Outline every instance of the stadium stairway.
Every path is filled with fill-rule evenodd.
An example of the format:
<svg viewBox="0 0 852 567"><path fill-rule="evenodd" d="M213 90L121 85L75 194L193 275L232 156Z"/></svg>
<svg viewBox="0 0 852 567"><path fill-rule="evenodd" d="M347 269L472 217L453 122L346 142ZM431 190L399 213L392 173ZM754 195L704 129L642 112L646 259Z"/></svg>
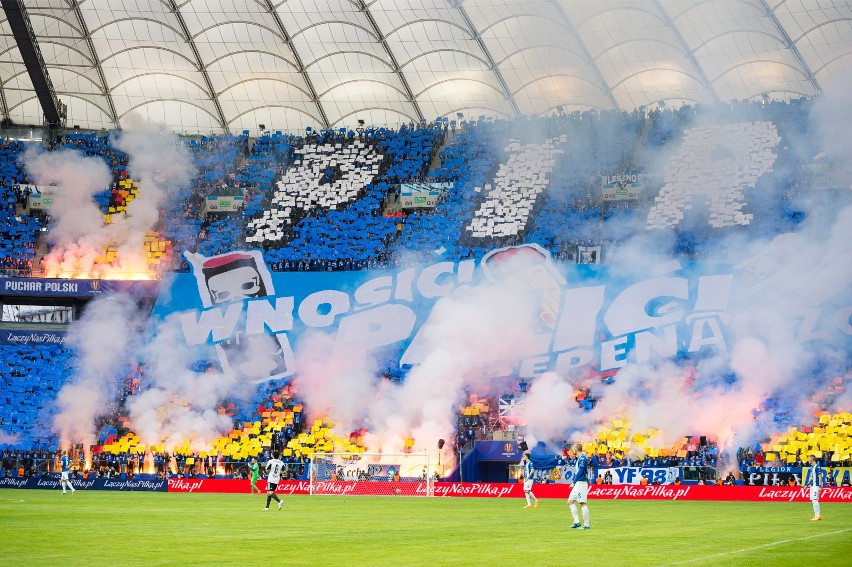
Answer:
<svg viewBox="0 0 852 567"><path fill-rule="evenodd" d="M455 131L446 130L444 134L443 144L435 150L433 157L430 163L426 177L427 179L434 177L433 172L442 165L441 153L452 143L456 136Z"/></svg>
<svg viewBox="0 0 852 567"><path fill-rule="evenodd" d="M41 232L36 242L33 261L32 274L33 277L44 277L44 269L41 262L44 257L48 254L49 250L47 239L47 232Z"/></svg>

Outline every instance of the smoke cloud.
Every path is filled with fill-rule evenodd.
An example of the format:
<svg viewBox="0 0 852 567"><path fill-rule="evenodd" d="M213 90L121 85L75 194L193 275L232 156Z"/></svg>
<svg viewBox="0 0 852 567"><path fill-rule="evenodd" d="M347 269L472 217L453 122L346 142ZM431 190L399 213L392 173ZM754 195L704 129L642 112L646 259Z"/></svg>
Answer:
<svg viewBox="0 0 852 567"><path fill-rule="evenodd" d="M52 218L48 237L53 249L45 258L45 267L48 275L68 277L78 272L92 273L96 258L103 255L103 250L112 240L112 229L105 223L103 214L93 199L94 195L110 185L112 176L103 160L86 156L74 150L51 152L40 151L31 146L23 156L26 169L36 184L42 186L53 186L53 203L48 209Z"/></svg>
<svg viewBox="0 0 852 567"><path fill-rule="evenodd" d="M661 447L673 445L683 435L707 435L716 438L723 447L749 446L791 423L813 423L816 408L812 396L825 390L832 377L848 372L849 321L832 321L830 312L849 305L852 269L852 208L846 195L812 189L807 199L788 200L786 205L806 211L808 220L777 236L777 223L758 223L744 231L729 231L725 239L708 227L697 229L696 224L706 221L707 210L693 210L684 229L721 243L717 252L699 258L700 264L690 269L713 273L736 273L736 284L727 313L728 349L700 356L685 367L682 361L662 360L652 364L630 363L619 370L613 385L605 386L580 379L574 382L589 385L598 401L592 412L583 411L570 399L574 395L565 379L549 373L533 380L523 414L532 437L554 442L575 435L587 440L614 418L624 418L635 432L660 431L650 442ZM605 233L634 234L630 239L607 256L610 278L627 281L644 279L674 269L669 256L674 230L646 231L633 220L605 224ZM784 143L796 148L798 159L808 162L824 148L845 148L852 117L845 103L839 105L836 96L828 95L814 102L810 115L812 131L788 131ZM746 193L757 215L772 219L792 180L783 171L766 176L777 184ZM644 156L650 175L662 178L670 155ZM730 122L732 117L697 113L692 125ZM847 171L846 155L836 152L827 152L832 169ZM849 396L839 396L828 409L849 410Z"/></svg>
<svg viewBox="0 0 852 567"><path fill-rule="evenodd" d="M149 445L165 444L167 448L179 446L188 441L192 449L198 451L207 450L214 440L234 424L229 416L217 413L219 402L246 388L231 375L212 370L205 372L194 372L190 368L198 353L181 345L183 344L179 318L175 315L158 324L153 338L141 350L145 365L145 391L130 398L127 405L131 424L143 443Z"/></svg>
<svg viewBox="0 0 852 567"><path fill-rule="evenodd" d="M536 324L540 321L539 304L517 279L510 278L502 281L484 283L474 288L465 286L457 289L454 295L441 298L436 303L418 338L422 361L413 367L401 384L382 381L376 385L374 363L354 354L327 359L332 347L331 340L322 334L299 344L296 357L300 361L298 383L300 392L309 408L320 409L333 408L332 416L343 418L342 428L356 428L361 423L370 429L364 440L371 451L403 452L406 439L414 439L413 452L428 451L434 459L438 439L452 439L456 426L456 416L459 405L465 403L468 392L481 388L489 390L498 384L492 376L495 369L510 368L516 359L536 349ZM446 444L444 451L451 455L451 444Z"/></svg>
<svg viewBox="0 0 852 567"><path fill-rule="evenodd" d="M117 385L141 359L147 363L146 379L153 386L142 395L132 397L128 410L145 443L194 441L200 444L208 443L227 427L227 417L218 415L216 405L231 389L232 381L220 374L197 374L188 370L192 352L176 346L174 323L170 320L155 327L153 338L143 345L141 326L142 315L132 298L117 294L97 298L89 303L82 318L69 327L68 340L76 355L76 372L56 398L59 409L54 425L64 443L94 444L96 418L116 408ZM102 160L83 156L78 151L30 152L25 156L26 167L38 185L56 185L50 235L53 248L46 258L47 276L134 279L149 272L143 240L159 219L159 211L171 191L188 185L194 172L191 156L175 135L131 119L126 130L116 139L115 146L129 155L128 174L139 183L138 195L127 206L126 215L113 215L111 225L92 198L112 183L112 174ZM117 248L115 260L105 261L103 253L108 245Z"/></svg>
<svg viewBox="0 0 852 567"><path fill-rule="evenodd" d="M697 267L673 265L670 254L677 229L647 231L644 215L602 223L600 233L625 238L626 243L607 253L612 278L622 281L638 280L673 271L704 270L725 266L738 274L724 323L730 331L728 347L688 362L673 360L628 364L619 371L613 384L605 386L578 375L562 376L551 371L533 379L522 414L530 439L557 442L567 438L587 439L614 417L624 418L634 431L658 430L651 443L667 447L686 434L712 435L725 446L748 445L776 427L773 410L760 407L769 397L781 400L786 418L805 422L812 413L811 395L824 386L825 374L848 366L847 337L820 318L819 308L848 305L852 270L852 208L827 198L808 201L808 221L781 235L759 227L735 232ZM519 358L541 352L542 338L549 336L558 304L558 276L532 262L501 268L476 286L465 286L437 301L416 340L420 359L400 385L377 378L378 364L358 351L347 352L328 335L316 332L300 337L296 347L299 391L314 416L328 414L344 431L368 426L367 444L372 451L401 452L407 439L415 439L414 451L434 451L437 440L455 434L457 409L473 391L499 392L510 385L507 377ZM215 412L220 399L248 394L249 386L217 371L198 373L189 370L198 353L175 346L182 343L178 321L168 319L157 327L154 338L143 348L148 389L128 402L132 425L146 444L178 444L189 438L193 447L203 448L232 425L229 418ZM64 440L91 439L93 419L108 400L110 369L127 361L125 345L136 344L137 338L81 321L79 334L98 338L98 350L81 337L74 340L81 357L78 377L59 395L62 412L56 421ZM118 146L131 155L130 173L140 180L140 197L130 205L119 242L133 247L158 218L157 210L170 188L188 182L192 163L159 131L123 134ZM838 112L830 94L813 105L812 119L821 126L816 138L795 139L787 132L785 143L808 147L815 156L820 148L840 147L852 127L847 111ZM68 250L99 229L93 214L86 223L62 225L60 232ZM642 156L651 177L663 179L670 151ZM763 194L745 191L746 198L767 204L780 197L789 179L782 177ZM588 385L598 402L592 411L581 410L574 399L574 389ZM102 179L90 173L79 189L80 199L102 187ZM81 176L71 164L68 173L39 182L67 185L66 176ZM694 116L694 124L719 124L724 120L716 115ZM34 157L31 171L63 170L64 164L43 165ZM116 308L119 313L105 321L134 321L133 312ZM687 219L691 231L702 215L700 206ZM849 395L834 402L848 408ZM111 349L102 348L105 336L110 336ZM839 163L846 157L838 153L831 158Z"/></svg>
<svg viewBox="0 0 852 567"><path fill-rule="evenodd" d="M161 128L140 123L131 122L128 127L117 140L115 146L129 155L128 172L132 178L139 180L139 196L127 205L126 237L123 241L123 246L130 248L141 245L146 232L159 220L159 212L172 190L188 186L196 170L190 152L175 135Z"/></svg>
<svg viewBox="0 0 852 567"><path fill-rule="evenodd" d="M295 354L298 373L296 381L301 396L308 401L308 408L312 416L331 416L336 421L341 432L362 428L365 408L373 396L377 383L375 362L370 358L365 358L363 351L336 347L334 337L320 332L313 332L301 337L299 347Z"/></svg>
<svg viewBox="0 0 852 567"><path fill-rule="evenodd" d="M131 120L127 130L118 137L115 146L129 155L128 174L139 183L138 193L127 205L126 214L113 214L109 223L94 198L97 193L110 187L113 181L111 171L102 159L85 156L76 150L47 152L31 149L24 154L24 166L37 185L53 187L53 203L48 209L52 219L49 233L50 251L45 257L45 272L48 277L142 279L151 277L143 241L159 219L159 211L171 191L187 185L195 171L190 154L175 135ZM110 246L117 248L115 258L105 259L105 249Z"/></svg>
<svg viewBox="0 0 852 567"><path fill-rule="evenodd" d="M19 435L11 434L5 432L0 429L0 445L6 444L11 445L16 445L19 439Z"/></svg>
<svg viewBox="0 0 852 567"><path fill-rule="evenodd" d="M61 388L56 401L59 411L54 420L54 428L59 433L61 446L80 443L87 447L96 442L95 419L115 410L117 386L122 368L127 368L139 346L140 314L134 302L124 295L118 294L94 300L89 303L81 319L68 328L67 343L76 352L74 376Z"/></svg>

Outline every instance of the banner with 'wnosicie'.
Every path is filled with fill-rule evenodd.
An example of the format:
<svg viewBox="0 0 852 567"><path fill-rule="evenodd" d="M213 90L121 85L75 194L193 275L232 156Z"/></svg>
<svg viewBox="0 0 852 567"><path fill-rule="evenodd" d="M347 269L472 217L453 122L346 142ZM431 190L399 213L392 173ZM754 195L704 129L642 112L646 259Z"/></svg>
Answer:
<svg viewBox="0 0 852 567"><path fill-rule="evenodd" d="M321 331L333 338L332 356L342 351L350 355L394 352L399 366L420 364L428 353L429 330L440 323L434 307L442 299L464 291L468 303L491 286L509 284L517 297L525 297L534 304L535 320L530 322L531 338L508 373L528 379L551 369L563 373L593 364L599 372L612 372L630 363L702 353L708 348L723 352L735 339L739 313L778 286L776 275L757 260L739 264L736 269L672 261L660 266L649 266L644 275L627 276L615 267L552 262L549 252L533 243L493 250L479 261L439 262L393 269L344 272L271 272L259 250L237 251L210 257L189 255L193 273L170 275L165 281L152 317L153 328L167 321L180 325L177 337L187 348L214 349L223 368L249 381L294 375L298 371L294 350L309 331ZM800 341L849 341L852 331L852 300L845 286L837 284L835 296L800 294L808 300L789 315L790 333Z"/></svg>

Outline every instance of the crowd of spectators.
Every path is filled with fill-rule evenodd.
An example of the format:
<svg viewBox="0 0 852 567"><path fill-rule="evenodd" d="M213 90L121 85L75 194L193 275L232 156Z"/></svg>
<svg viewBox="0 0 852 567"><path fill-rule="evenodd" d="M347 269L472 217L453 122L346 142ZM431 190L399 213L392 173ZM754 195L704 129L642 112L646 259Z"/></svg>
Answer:
<svg viewBox="0 0 852 567"><path fill-rule="evenodd" d="M198 171L188 188L176 188L154 229L170 243L175 257L164 267L186 270L189 266L179 258L185 250L210 256L252 244L260 245L271 269L277 271L327 271L379 269L401 261L478 258L495 246L534 241L550 250L556 259L579 261L578 247L618 248L631 234L624 226L634 224L654 189L651 184L637 201L601 201L597 176L642 173L637 146L653 151L676 142L699 113L695 106L640 112L581 112L545 117L406 125L398 129L380 128L316 131L308 129L303 137L270 132L253 141L244 133L238 136L203 137L187 141ZM282 238L249 243L247 226L271 206L280 182L306 146L327 146L340 153L357 143L382 156L376 174L349 199L327 207L300 205L288 217L289 226ZM70 359L70 350L57 346L0 346L0 377L3 381L1 428L15 446L56 447L57 440L50 432L50 401L70 374L68 366L53 361ZM482 237L465 230L504 161L508 140L532 146L559 139L561 156L547 173L545 189L530 198L529 220L515 235ZM730 121L769 120L776 126L782 139L777 170L764 183L773 186L755 206L769 205L764 214L756 215L752 229L764 231L785 230L807 218L796 199L807 186L810 173L783 144L805 128L808 102L794 103L734 103L718 111ZM48 219L43 213L22 213L30 193L29 179L19 165L24 142L5 140L0 145L0 267L5 276L32 272L38 237ZM94 453L90 467L94 474L129 474L150 468L161 473L187 476L217 474L221 461L227 474L243 474L247 456L216 456L156 451L149 462L130 453ZM103 160L113 172L113 183L95 196L105 215L126 205L134 185L127 172L128 155L113 146L108 136L72 132L49 146L71 148ZM711 442L689 443L664 454L640 454L606 449L599 455L607 466L674 467L718 467L718 448ZM266 429L274 421L261 418L260 432L246 435L255 441L268 432L271 446L290 451L294 467L303 465L307 450L318 444L301 437L301 413L292 423ZM715 249L714 228L688 219L678 230L671 252L678 257L701 258ZM801 466L813 444L783 452L770 447L744 448L738 456L742 466ZM434 209L398 210L398 183L413 182L447 183ZM456 447L489 436L496 427L494 403L487 412L465 413L472 403L458 414ZM262 415L298 405L292 400L277 408L270 392L254 413L236 406L227 409L242 428ZM231 214L205 210L207 196L244 196L244 208ZM121 382L122 390L107 410L120 417L127 398L146 386L139 378ZM16 453L3 461L4 471L31 470L39 458ZM331 163L315 173L321 186L342 180L343 169ZM573 398L586 411L596 407L595 390L580 385ZM825 465L852 465L849 454L824 451L819 458ZM404 380L404 373L388 374L389 379Z"/></svg>
<svg viewBox="0 0 852 567"><path fill-rule="evenodd" d="M363 270L411 260L479 258L493 247L536 241L562 261L581 261L581 248L599 248L595 258L600 261L630 238L660 183L649 177L635 200L602 201L598 176L643 173L645 154L678 142L684 131L694 125L703 108L685 106L647 111L591 111L504 120L486 119L410 124L398 128L308 129L302 137L273 130L252 141L247 134L191 138L186 141L197 171L189 187L173 189L154 231L171 242L170 258L162 259L166 269L189 270L181 255L186 251L212 255L248 245L262 247L267 261L275 270ZM747 123L758 120L773 122L781 138L775 167L760 180L749 205L754 230L763 234L790 229L808 216L800 198L813 173L790 148L789 138L806 130L809 100L786 103L743 102L718 105L711 109L720 121ZM379 169L353 197L334 205L288 207L282 235L254 242L255 220L279 209L274 202L278 183L300 164L299 152L308 147L333 148L328 166L307 173L325 187L346 175L340 164L353 144L368 145L383 158ZM507 204L481 209L506 158L504 148L533 148L549 140L559 157L537 179L543 188L525 193L529 208L518 231L505 234L467 230L478 209L488 216ZM32 271L37 239L45 222L38 214L17 214L26 200L28 178L18 164L25 142L4 140L0 148L0 269L10 274ZM111 144L110 134L72 132L50 144L52 149L69 148L102 159L114 174L113 184L95 196L105 215L123 208L133 190L127 171L128 155ZM700 258L714 251L724 233L689 215L678 228L669 252L682 258ZM447 183L434 208L399 210L397 195L400 182ZM243 197L243 208L234 212L209 212L204 209L207 196ZM483 217L477 221L486 228L495 219Z"/></svg>

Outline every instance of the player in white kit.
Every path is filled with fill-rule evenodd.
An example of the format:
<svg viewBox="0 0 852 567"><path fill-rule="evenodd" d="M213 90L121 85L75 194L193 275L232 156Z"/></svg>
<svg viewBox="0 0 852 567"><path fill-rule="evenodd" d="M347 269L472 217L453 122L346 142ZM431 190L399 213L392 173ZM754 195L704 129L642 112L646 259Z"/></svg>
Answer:
<svg viewBox="0 0 852 567"><path fill-rule="evenodd" d="M268 510L270 502L273 499L277 501L279 511L282 507L283 503L275 493L277 486L280 481L280 476L285 464L279 459L279 451L273 451L273 459L268 461L265 468L268 474L267 479L267 501L264 510Z"/></svg>

